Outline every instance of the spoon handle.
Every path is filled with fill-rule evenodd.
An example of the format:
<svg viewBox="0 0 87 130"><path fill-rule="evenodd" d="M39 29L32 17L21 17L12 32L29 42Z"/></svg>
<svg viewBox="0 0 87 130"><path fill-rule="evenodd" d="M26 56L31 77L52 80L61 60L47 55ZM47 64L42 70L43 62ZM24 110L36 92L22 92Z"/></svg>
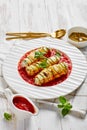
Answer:
<svg viewBox="0 0 87 130"><path fill-rule="evenodd" d="M46 33L32 33L18 34L14 33L12 34L8 33L6 34L14 37L7 37L6 40L19 39L30 39L37 38L50 36L50 34Z"/></svg>
<svg viewBox="0 0 87 130"><path fill-rule="evenodd" d="M82 39L87 40L87 37L81 37Z"/></svg>

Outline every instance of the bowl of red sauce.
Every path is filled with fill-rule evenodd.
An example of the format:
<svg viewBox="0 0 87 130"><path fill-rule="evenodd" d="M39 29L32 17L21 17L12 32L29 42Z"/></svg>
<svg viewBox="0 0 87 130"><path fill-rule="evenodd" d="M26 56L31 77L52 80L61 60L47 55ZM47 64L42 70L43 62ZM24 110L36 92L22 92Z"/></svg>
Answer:
<svg viewBox="0 0 87 130"><path fill-rule="evenodd" d="M24 96L19 95L15 95L12 101L14 106L18 109L29 112L33 114L36 114L36 110L34 106L31 102L31 100L30 102L28 98L27 100Z"/></svg>
<svg viewBox="0 0 87 130"><path fill-rule="evenodd" d="M5 92L5 94L10 105L12 110L17 117L17 118L23 120L21 119L31 118L29 117L37 115L39 111L37 107L32 101L32 100L25 96L26 95L18 94L13 94L10 89L6 89Z"/></svg>

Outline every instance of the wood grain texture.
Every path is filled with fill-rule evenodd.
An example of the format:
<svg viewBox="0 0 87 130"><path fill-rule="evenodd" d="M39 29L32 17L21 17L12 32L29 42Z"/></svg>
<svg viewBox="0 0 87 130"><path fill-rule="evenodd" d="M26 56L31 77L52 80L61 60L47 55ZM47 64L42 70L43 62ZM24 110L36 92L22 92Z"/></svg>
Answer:
<svg viewBox="0 0 87 130"><path fill-rule="evenodd" d="M60 28L64 28L68 30L70 27L75 26L82 26L87 27L87 0L77 0L79 1L73 0L74 1L68 0L0 0L0 58L4 57L5 59L5 56L8 52L9 48L16 43L20 42L16 40L15 41L11 41L9 42L5 41L5 36L6 32L21 32L25 31L25 32L29 31L40 32L52 32ZM34 118L33 116L30 120L24 120L26 121L19 122L19 126L17 128L17 124L18 123L13 120L11 122L7 122L3 119L3 115L4 111L7 111L9 106L5 98L1 97L0 98L0 130L20 130L20 124L21 126L21 130L83 130L87 130L87 116L84 120L71 115L68 116L64 118L60 117L58 113L56 112L54 108L49 108L51 107L43 105L39 105L40 110L39 115ZM86 104L84 106L87 110L87 78L82 88L71 94L66 96L71 102L74 105L78 107L83 107L82 103ZM6 88L7 86L4 81L2 77L1 66L2 62L0 59L0 88ZM86 48L80 49L85 56L87 61L87 46Z"/></svg>

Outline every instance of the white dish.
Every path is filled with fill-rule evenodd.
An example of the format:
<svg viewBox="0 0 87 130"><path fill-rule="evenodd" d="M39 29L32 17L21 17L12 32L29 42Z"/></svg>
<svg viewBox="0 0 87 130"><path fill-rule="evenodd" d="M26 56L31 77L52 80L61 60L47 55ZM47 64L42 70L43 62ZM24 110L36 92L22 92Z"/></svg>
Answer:
<svg viewBox="0 0 87 130"><path fill-rule="evenodd" d="M76 32L85 33L87 36L87 28L82 27L78 26L74 27L73 27L68 30L68 42L77 47L78 48L82 48L87 46L87 41L78 42L74 42L76 41L70 39L69 36L72 32Z"/></svg>
<svg viewBox="0 0 87 130"><path fill-rule="evenodd" d="M68 94L75 90L81 85L85 78L87 71L87 64L84 55L75 47L61 40L54 39L50 38L41 38L43 39L38 39L27 41L23 41L15 45L11 50L7 56L4 62L3 69L3 74L4 78L8 84L10 88L17 92L18 93L24 94L31 98L40 99L50 99L59 97L59 96ZM58 49L67 54L70 58L72 62L72 69L71 73L67 79L61 83L57 85L50 87L39 87L33 86L22 79L18 72L17 68L18 64L18 63L20 59L24 54L30 50L31 50L37 47L42 47L40 46L44 46Z"/></svg>

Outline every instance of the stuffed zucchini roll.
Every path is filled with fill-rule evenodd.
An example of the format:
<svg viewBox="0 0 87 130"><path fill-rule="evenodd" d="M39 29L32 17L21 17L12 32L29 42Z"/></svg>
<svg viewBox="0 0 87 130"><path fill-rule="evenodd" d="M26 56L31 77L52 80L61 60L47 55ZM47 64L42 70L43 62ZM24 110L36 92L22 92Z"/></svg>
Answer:
<svg viewBox="0 0 87 130"><path fill-rule="evenodd" d="M62 76L63 75L67 74L68 70L68 68L66 64L67 63L61 62L63 63L56 64L44 69L45 70L43 70L38 74L35 76L35 84L40 86L41 85L42 85L51 81Z"/></svg>
<svg viewBox="0 0 87 130"><path fill-rule="evenodd" d="M37 61L43 57L44 57L44 54L47 54L49 50L49 48L45 47L41 47L36 50L34 50L22 61L21 66L24 67L25 67L32 64L33 63Z"/></svg>
<svg viewBox="0 0 87 130"><path fill-rule="evenodd" d="M60 59L60 57L56 55L55 55L51 57L43 60L41 61L37 61L39 62L34 63L31 65L26 67L25 69L28 75L32 76L39 72L45 68L46 68L50 66L58 63Z"/></svg>

